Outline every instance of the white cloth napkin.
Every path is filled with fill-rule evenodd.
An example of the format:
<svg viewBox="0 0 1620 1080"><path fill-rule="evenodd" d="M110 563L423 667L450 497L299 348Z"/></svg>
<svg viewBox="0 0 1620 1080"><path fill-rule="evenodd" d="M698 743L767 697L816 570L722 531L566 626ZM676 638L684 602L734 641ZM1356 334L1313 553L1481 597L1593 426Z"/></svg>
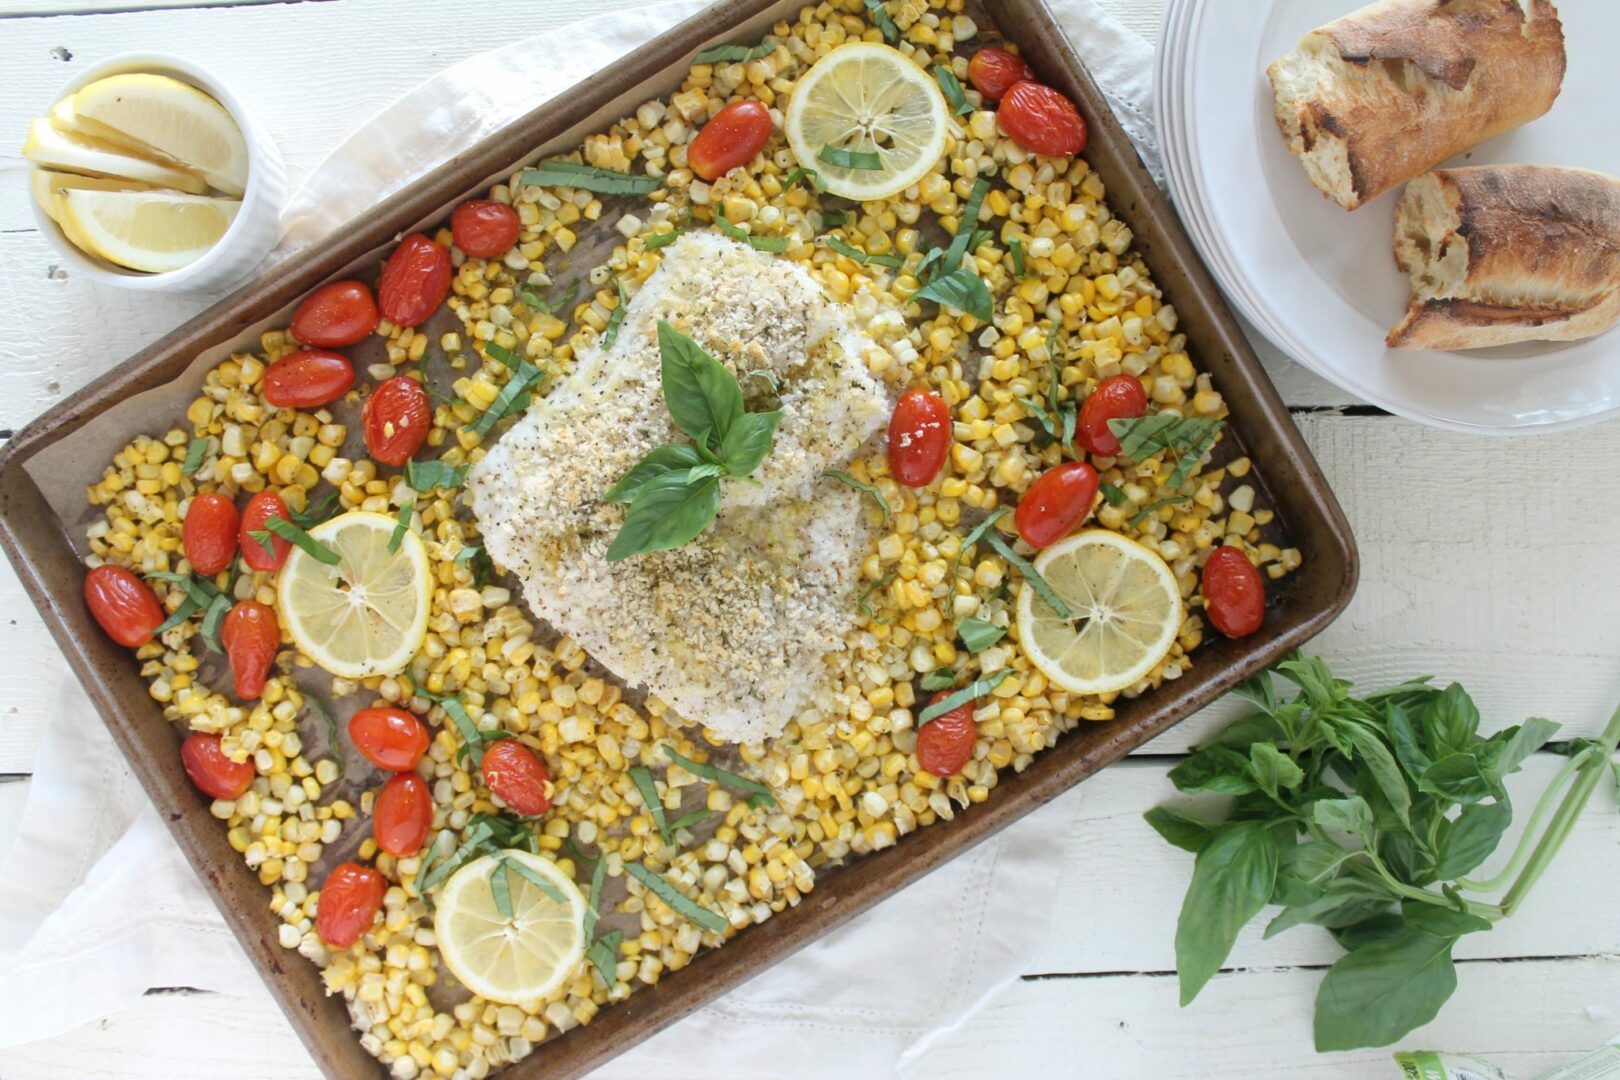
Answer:
<svg viewBox="0 0 1620 1080"><path fill-rule="evenodd" d="M797 1078L908 1075L931 1041L960 1024L1027 965L1049 932L1062 853L1067 852L1077 793L1070 793L597 1072L596 1077L781 1075L786 1061ZM263 995L265 990L75 682L68 676L44 740L15 847L0 880L0 1047L57 1035L129 1005L150 987L186 986L242 995ZM464 61L430 79L365 124L316 169L287 209L278 259L314 242L387 195L702 7L701 0L681 1L599 17ZM1085 0L1053 0L1052 7L1156 176L1158 159L1151 118L1152 48Z"/></svg>

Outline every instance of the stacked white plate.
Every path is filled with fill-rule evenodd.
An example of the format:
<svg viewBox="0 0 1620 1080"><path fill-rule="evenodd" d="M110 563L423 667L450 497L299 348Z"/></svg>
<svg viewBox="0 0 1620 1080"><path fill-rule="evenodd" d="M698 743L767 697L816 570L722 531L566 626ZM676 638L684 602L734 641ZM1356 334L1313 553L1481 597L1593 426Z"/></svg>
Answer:
<svg viewBox="0 0 1620 1080"><path fill-rule="evenodd" d="M1158 55L1155 88L1160 135L1170 191L1184 223L1229 300L1281 350L1358 398L1424 423L1469 433L1520 434L1576 427L1620 414L1620 330L1584 342L1531 344L1451 353L1388 350L1383 337L1406 310L1407 279L1394 262L1392 247L1397 189L1349 214L1314 189L1278 133L1265 68L1292 49L1303 34L1358 7L1358 0L1170 0ZM1521 162L1583 167L1620 175L1620 66L1611 54L1620 16L1617 0L1558 0L1569 64L1561 94L1548 115L1464 153L1449 165Z"/></svg>

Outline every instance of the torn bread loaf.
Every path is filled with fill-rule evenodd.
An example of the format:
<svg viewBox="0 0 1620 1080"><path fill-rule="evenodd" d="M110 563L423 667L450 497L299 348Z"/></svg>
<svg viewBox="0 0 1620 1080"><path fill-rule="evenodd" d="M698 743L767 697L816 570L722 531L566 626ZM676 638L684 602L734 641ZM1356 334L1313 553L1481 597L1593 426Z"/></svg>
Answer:
<svg viewBox="0 0 1620 1080"><path fill-rule="evenodd" d="M1269 66L1277 119L1292 152L1301 160L1313 185L1350 211L1468 148L1545 114L1558 96L1565 69L1564 39L1558 14L1550 0L1381 0L1307 34L1292 53Z"/></svg>
<svg viewBox="0 0 1620 1080"><path fill-rule="evenodd" d="M1589 170L1533 165L1510 165L1438 170L1409 183L1396 211L1395 260L1411 277L1412 296L1409 311L1386 339L1391 348L1447 350L1486 347L1530 340L1575 340L1600 334L1620 320L1620 179Z"/></svg>

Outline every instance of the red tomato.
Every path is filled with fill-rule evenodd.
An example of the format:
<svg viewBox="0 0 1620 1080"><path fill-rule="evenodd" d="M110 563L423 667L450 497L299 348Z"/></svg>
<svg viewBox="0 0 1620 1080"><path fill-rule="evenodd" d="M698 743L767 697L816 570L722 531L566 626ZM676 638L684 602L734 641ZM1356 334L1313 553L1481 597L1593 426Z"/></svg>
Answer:
<svg viewBox="0 0 1620 1080"><path fill-rule="evenodd" d="M987 47L979 50L971 59L968 71L969 82L989 101L999 101L1011 86L1021 81L1035 79L1034 73L1022 58L1008 51L994 47Z"/></svg>
<svg viewBox="0 0 1620 1080"><path fill-rule="evenodd" d="M1021 146L1033 153L1050 156L1072 156L1080 153L1086 145L1088 132L1085 121L1073 103L1059 92L1042 84L1027 80L1015 84L1005 94L998 113L1001 128Z"/></svg>
<svg viewBox="0 0 1620 1080"><path fill-rule="evenodd" d="M1051 469L1039 477L1024 493L1015 510L1014 521L1020 536L1025 542L1038 549L1047 547L1064 537L1090 515L1099 489L1099 474L1090 464L1068 461Z"/></svg>
<svg viewBox="0 0 1620 1080"><path fill-rule="evenodd" d="M192 733L183 741L180 751L183 767L196 787L214 799L235 800L247 790L255 776L255 769L251 760L238 763L229 758L221 749L221 736L207 733Z"/></svg>
<svg viewBox="0 0 1620 1080"><path fill-rule="evenodd" d="M226 614L219 634L232 670L236 697L245 701L258 699L263 690L266 679L280 645L280 631L274 609L254 601L240 601Z"/></svg>
<svg viewBox="0 0 1620 1080"><path fill-rule="evenodd" d="M955 775L972 759L977 736L977 728L973 716L975 702L969 702L937 717L922 727L917 734L916 753L921 768L941 778L945 778ZM950 691L940 691L933 696L931 704L949 696Z"/></svg>
<svg viewBox="0 0 1620 1080"><path fill-rule="evenodd" d="M314 290L296 309L290 326L294 338L305 345L327 349L342 348L359 343L374 330L379 320L379 312L370 290L364 283L353 280L344 280L329 283Z"/></svg>
<svg viewBox="0 0 1620 1080"><path fill-rule="evenodd" d="M421 848L431 827L433 812L433 800L428 783L416 772L401 772L391 777L378 793L373 810L373 834L379 849L389 854L402 857L414 854Z"/></svg>
<svg viewBox="0 0 1620 1080"><path fill-rule="evenodd" d="M1206 609L1211 623L1225 636L1236 638L1248 636L1260 628L1265 614L1265 593L1262 578L1245 553L1236 547L1222 546L1211 553L1203 568L1203 586Z"/></svg>
<svg viewBox="0 0 1620 1080"><path fill-rule="evenodd" d="M459 205L450 217L453 242L467 255L487 259L501 257L517 243L521 227L518 214L512 207L492 200L474 199Z"/></svg>
<svg viewBox="0 0 1620 1080"><path fill-rule="evenodd" d="M688 164L697 175L707 181L714 181L734 169L747 164L765 147L773 131L773 122L767 107L757 100L743 100L727 106L704 126L688 149Z"/></svg>
<svg viewBox="0 0 1620 1080"><path fill-rule="evenodd" d="M544 761L525 745L512 738L504 738L488 744L484 750L482 772L485 785L512 810L522 816L539 816L549 809L551 800L548 771Z"/></svg>
<svg viewBox="0 0 1620 1080"><path fill-rule="evenodd" d="M196 495L191 499L182 528L183 551L194 572L211 577L226 569L236 555L238 544L239 513L233 501L217 493L205 492Z"/></svg>
<svg viewBox="0 0 1620 1080"><path fill-rule="evenodd" d="M895 408L889 428L888 459L891 473L899 483L911 487L924 487L933 481L943 466L948 455L953 435L949 409L939 395L929 391L911 390L904 394Z"/></svg>
<svg viewBox="0 0 1620 1080"><path fill-rule="evenodd" d="M378 282L378 306L383 317L398 326L413 327L424 321L436 311L450 291L452 264L449 250L420 233L412 233L403 238L385 264Z"/></svg>
<svg viewBox="0 0 1620 1080"><path fill-rule="evenodd" d="M316 927L319 937L329 947L346 949L354 944L371 926L381 909L387 888L387 881L377 870L347 861L334 869L320 891L317 908Z"/></svg>
<svg viewBox="0 0 1620 1080"><path fill-rule="evenodd" d="M385 381L377 386L364 403L362 414L364 439L369 453L378 461L393 466L401 466L415 454L425 440L432 421L432 408L428 397L420 382L410 376L398 375Z"/></svg>
<svg viewBox="0 0 1620 1080"><path fill-rule="evenodd" d="M1077 423L1076 442L1092 454L1105 457L1118 456L1121 444L1108 425L1108 420L1136 418L1145 415L1150 400L1139 379L1127 374L1120 374L1103 381L1082 404Z"/></svg>
<svg viewBox="0 0 1620 1080"><path fill-rule="evenodd" d="M355 377L354 369L348 358L339 353L323 350L307 350L290 354L271 364L264 373L263 396L268 403L279 408L317 408L337 400L353 385Z"/></svg>
<svg viewBox="0 0 1620 1080"><path fill-rule="evenodd" d="M263 545L250 535L254 532L267 532L265 522L272 517L291 520L284 499L274 492L262 491L251 498L242 513L239 531L239 544L243 559L249 568L260 571L277 571L283 565L291 546L289 542L271 533L269 538L273 554L267 553Z"/></svg>
<svg viewBox="0 0 1620 1080"><path fill-rule="evenodd" d="M392 772L404 772L415 768L428 747L429 735L424 725L413 714L401 709L383 706L360 710L349 721L348 729L351 740L364 757L379 767Z"/></svg>
<svg viewBox="0 0 1620 1080"><path fill-rule="evenodd" d="M92 569L87 573L84 583L84 596L91 613L103 630L116 642L127 647L138 647L152 640L154 630L166 620L162 606L152 589L131 571L119 566L107 564Z"/></svg>

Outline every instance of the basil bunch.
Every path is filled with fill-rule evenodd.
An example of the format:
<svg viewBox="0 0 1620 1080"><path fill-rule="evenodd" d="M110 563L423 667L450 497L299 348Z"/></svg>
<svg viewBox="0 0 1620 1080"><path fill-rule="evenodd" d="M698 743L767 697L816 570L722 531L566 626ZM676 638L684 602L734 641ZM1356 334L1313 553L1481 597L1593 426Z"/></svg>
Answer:
<svg viewBox="0 0 1620 1080"><path fill-rule="evenodd" d="M658 327L663 394L675 425L694 440L694 444L666 444L653 449L602 496L606 501L629 504L629 511L605 558L612 563L636 555L681 547L702 532L715 518L719 505L719 482L722 477L749 478L773 448L774 433L782 417L782 411L745 412L741 388L733 373L689 337L661 320Z"/></svg>
<svg viewBox="0 0 1620 1080"><path fill-rule="evenodd" d="M1504 873L1479 882L1465 878L1492 854L1513 816L1503 780L1546 743L1559 725L1537 717L1487 738L1478 733L1480 715L1463 687L1433 688L1425 677L1360 699L1321 662L1295 653L1275 670L1302 690L1294 701L1279 701L1270 673L1262 673L1236 691L1257 709L1198 749L1169 774L1180 791L1229 794L1235 798L1225 821L1207 821L1161 806L1145 816L1165 840L1198 856L1177 927L1176 950L1182 1005L1189 1003L1224 963L1240 930L1269 903L1283 906L1266 928L1266 938L1303 923L1327 927L1347 953L1330 969L1316 998L1315 1041L1319 1051L1386 1045L1432 1019L1457 986L1451 950L1461 935L1485 931L1514 910L1557 851L1603 775L1620 736L1620 709L1598 742L1574 742L1570 762L1545 793L1530 820L1539 822L1567 780L1573 783L1544 830L1528 830ZM1467 898L1506 886L1514 880L1498 904Z"/></svg>

